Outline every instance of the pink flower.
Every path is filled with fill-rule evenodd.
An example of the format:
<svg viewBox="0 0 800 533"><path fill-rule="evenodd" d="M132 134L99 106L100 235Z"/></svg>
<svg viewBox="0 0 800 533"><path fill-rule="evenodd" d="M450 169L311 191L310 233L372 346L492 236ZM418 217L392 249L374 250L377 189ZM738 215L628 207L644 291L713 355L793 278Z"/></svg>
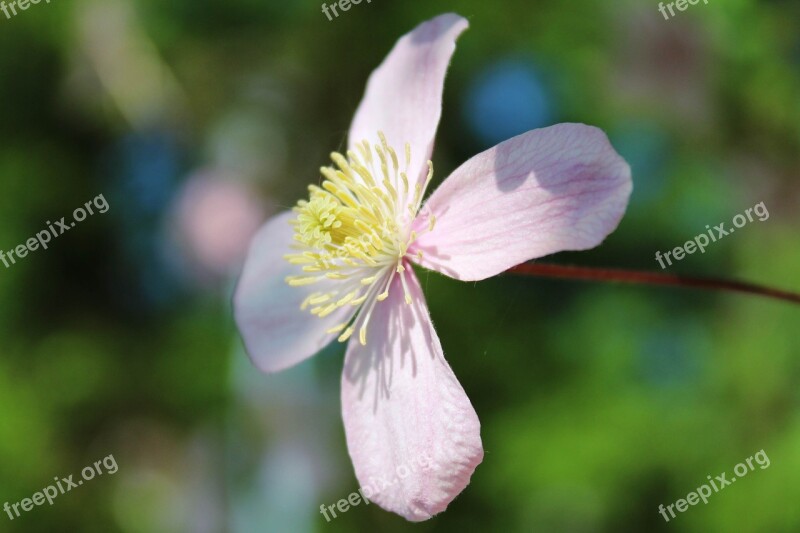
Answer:
<svg viewBox="0 0 800 533"><path fill-rule="evenodd" d="M195 268L194 275L202 279L229 275L241 266L249 244L265 217L264 208L249 186L217 169L206 169L193 174L180 191L173 209L177 236L189 257L187 262Z"/></svg>
<svg viewBox="0 0 800 533"><path fill-rule="evenodd" d="M432 175L431 152L440 116L444 78L457 38L469 25L462 17L447 13L425 23L399 40L385 62L373 73L350 130L348 156L331 155L336 167L323 168L324 183L310 187L310 198L299 202L295 209L271 219L254 239L234 300L236 319L251 358L263 372L277 372L310 357L335 338L348 343L342 382L342 411L349 451L360 486L370 488L371 501L412 521L422 521L444 510L465 487L483 456L479 420L466 394L447 363L412 266L412 262L462 281L483 280L528 260L564 250L584 250L597 246L620 222L632 188L629 168L600 130L580 124L564 124L525 133L472 158L450 175L423 205L422 198ZM412 468L424 460L429 468Z"/></svg>

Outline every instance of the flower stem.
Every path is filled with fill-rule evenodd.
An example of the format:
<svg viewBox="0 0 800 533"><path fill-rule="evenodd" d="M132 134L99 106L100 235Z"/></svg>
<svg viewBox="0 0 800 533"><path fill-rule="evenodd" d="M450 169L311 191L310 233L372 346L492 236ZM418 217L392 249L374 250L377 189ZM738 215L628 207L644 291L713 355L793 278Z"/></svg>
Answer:
<svg viewBox="0 0 800 533"><path fill-rule="evenodd" d="M599 268L537 263L524 263L507 271L512 274L597 281L688 287L710 290L719 290L746 293L786 301L800 305L800 294L738 281L682 276L650 272L618 269Z"/></svg>

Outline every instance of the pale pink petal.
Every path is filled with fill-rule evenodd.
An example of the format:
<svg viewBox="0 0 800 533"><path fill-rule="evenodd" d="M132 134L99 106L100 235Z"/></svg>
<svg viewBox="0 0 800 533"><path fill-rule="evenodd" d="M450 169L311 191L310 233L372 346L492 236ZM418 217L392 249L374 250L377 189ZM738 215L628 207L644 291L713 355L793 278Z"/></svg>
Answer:
<svg viewBox="0 0 800 533"><path fill-rule="evenodd" d="M348 347L342 383L342 409L348 447L359 483L369 500L412 521L425 520L442 511L468 484L474 470L483 458L479 420L469 400L444 357L439 340L431 322L422 292L413 272L409 266L409 289L413 298L412 305L405 304L400 281L396 277L388 300L377 304L369 328L366 348L353 338Z"/></svg>
<svg viewBox="0 0 800 533"><path fill-rule="evenodd" d="M346 306L324 318L313 316L308 310L300 311L301 302L311 293L326 290L326 282L300 287L291 287L284 281L287 276L300 274L298 267L291 265L282 257L294 251L290 248L294 228L288 223L293 216L293 212L286 212L269 220L259 231L252 242L246 262L234 296L234 309L236 321L249 355L255 364L264 372L276 372L292 366L313 355L328 344L337 335L325 333L332 327L349 320L356 308Z"/></svg>
<svg viewBox="0 0 800 533"><path fill-rule="evenodd" d="M407 177L414 183L416 179L427 174L427 162L431 156L435 135L441 115L442 99L445 75L458 37L468 26L467 20L455 14L444 14L422 24L399 40L384 62L373 72L368 82L365 95L355 115L349 134L349 147L366 140L376 144L378 131L384 132L388 142L397 152L401 163L404 159L405 144L410 143L412 150L412 160Z"/></svg>
<svg viewBox="0 0 800 533"><path fill-rule="evenodd" d="M581 124L562 124L529 132L513 138L469 160L448 177L427 201L414 225L420 237L409 250L410 257L422 251L421 265L460 280L471 281L485 279L526 261L561 251L590 249L598 245L616 228L626 209L632 188L629 165L615 152L602 130ZM427 232L430 214L437 216L433 232Z"/></svg>

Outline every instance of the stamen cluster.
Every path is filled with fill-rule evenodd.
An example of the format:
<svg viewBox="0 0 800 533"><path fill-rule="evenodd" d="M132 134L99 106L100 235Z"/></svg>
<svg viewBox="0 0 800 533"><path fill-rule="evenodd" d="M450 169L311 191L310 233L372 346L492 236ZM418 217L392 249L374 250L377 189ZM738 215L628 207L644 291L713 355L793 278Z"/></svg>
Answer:
<svg viewBox="0 0 800 533"><path fill-rule="evenodd" d="M363 306L355 319L330 328L329 333L341 333L339 341L344 342L359 328L359 341L366 345L366 329L376 303L387 299L395 274L400 277L407 304L412 302L406 278L408 248L419 236L410 228L420 209L424 192L433 177L433 165L428 161L429 171L424 183L409 184L408 172L411 160L410 144L405 145L405 166L401 172L397 152L388 144L384 135L378 132L380 143L372 145L365 140L344 156L333 152L331 158L335 166L321 168L322 184L309 186L309 200L300 200L294 210L298 217L292 220L296 252L285 256L289 262L302 268L302 275L290 276L286 280L290 286L304 286L331 280L337 283L325 283L325 289L313 293L306 298L301 307L320 317L326 317L344 305ZM435 217L431 214L427 231L433 231Z"/></svg>

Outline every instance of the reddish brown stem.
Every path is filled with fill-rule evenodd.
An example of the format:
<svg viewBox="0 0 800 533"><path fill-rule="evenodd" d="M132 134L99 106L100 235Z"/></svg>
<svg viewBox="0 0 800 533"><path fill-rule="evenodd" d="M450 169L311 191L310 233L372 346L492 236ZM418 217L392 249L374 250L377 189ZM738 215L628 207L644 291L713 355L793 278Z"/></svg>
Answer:
<svg viewBox="0 0 800 533"><path fill-rule="evenodd" d="M525 263L512 268L508 272L513 274L585 280L687 287L711 290L723 290L751 294L785 301L800 304L800 294L790 292L743 282L705 278L682 276L650 272L615 269L583 267L537 263Z"/></svg>

